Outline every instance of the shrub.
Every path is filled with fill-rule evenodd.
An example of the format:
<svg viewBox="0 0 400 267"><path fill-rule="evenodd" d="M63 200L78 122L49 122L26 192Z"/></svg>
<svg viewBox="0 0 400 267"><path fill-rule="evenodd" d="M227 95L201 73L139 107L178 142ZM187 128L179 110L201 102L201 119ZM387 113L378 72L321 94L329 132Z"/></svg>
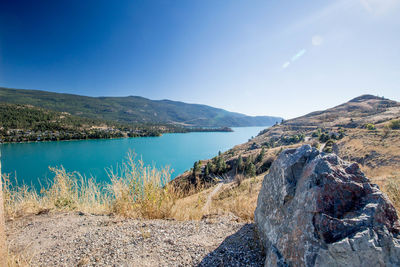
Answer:
<svg viewBox="0 0 400 267"><path fill-rule="evenodd" d="M333 147L334 141L332 140L328 140L325 145L323 149L323 152L330 153L334 152L333 151Z"/></svg>
<svg viewBox="0 0 400 267"><path fill-rule="evenodd" d="M320 136L319 137L319 141L323 143L328 141L330 138L329 134L325 132L323 134L322 132Z"/></svg>
<svg viewBox="0 0 400 267"><path fill-rule="evenodd" d="M313 147L317 149L320 149L320 143L318 141L314 141L312 144L312 148Z"/></svg>
<svg viewBox="0 0 400 267"><path fill-rule="evenodd" d="M315 138L319 138L319 137L321 134L321 130L319 127L317 130L313 132L311 136Z"/></svg>
<svg viewBox="0 0 400 267"><path fill-rule="evenodd" d="M388 127L393 130L397 130L400 129L400 120L393 120L389 123Z"/></svg>
<svg viewBox="0 0 400 267"><path fill-rule="evenodd" d="M368 123L364 125L364 128L371 131L376 130L376 129L375 125L371 123Z"/></svg>
<svg viewBox="0 0 400 267"><path fill-rule="evenodd" d="M285 145L295 144L300 142L304 141L305 137L304 134L295 134L297 135L286 136L282 136L281 138L281 142Z"/></svg>
<svg viewBox="0 0 400 267"><path fill-rule="evenodd" d="M262 149L260 153L258 155L256 159L256 163L261 162L263 159L265 155L265 149L263 146Z"/></svg>

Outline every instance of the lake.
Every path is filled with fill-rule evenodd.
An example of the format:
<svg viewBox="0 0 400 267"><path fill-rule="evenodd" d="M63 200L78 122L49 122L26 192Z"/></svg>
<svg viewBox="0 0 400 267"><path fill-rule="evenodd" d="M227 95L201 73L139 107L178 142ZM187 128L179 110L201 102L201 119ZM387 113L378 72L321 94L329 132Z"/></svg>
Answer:
<svg viewBox="0 0 400 267"><path fill-rule="evenodd" d="M169 166L174 170L171 176L175 177L192 167L194 162L203 159L208 159L217 155L219 151L225 151L238 144L246 142L266 127L242 127L232 128L235 132L200 132L165 134L160 137L150 137L92 140L22 143L0 144L1 152L2 173L11 173L12 178L16 177L19 184L24 183L38 188L54 177L48 166L55 167L63 166L68 172L77 171L87 177L95 177L97 181L108 181L106 169L110 167L116 168L126 157L129 151L135 152L138 158L142 158L145 164L155 165L157 167Z"/></svg>

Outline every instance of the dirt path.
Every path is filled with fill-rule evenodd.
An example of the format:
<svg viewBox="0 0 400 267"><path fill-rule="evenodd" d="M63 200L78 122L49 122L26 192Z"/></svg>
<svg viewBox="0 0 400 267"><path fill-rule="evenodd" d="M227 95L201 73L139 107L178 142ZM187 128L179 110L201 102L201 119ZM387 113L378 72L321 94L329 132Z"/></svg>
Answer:
<svg viewBox="0 0 400 267"><path fill-rule="evenodd" d="M219 192L219 191L223 185L223 183L219 183L208 196L205 204L203 208L203 212L208 212L211 204L212 203L212 199L215 194Z"/></svg>
<svg viewBox="0 0 400 267"><path fill-rule="evenodd" d="M73 213L59 213L30 217L7 223L7 237L11 251L17 254L23 254L27 257L32 259L32 266L263 266L263 261L253 225L238 222L234 216L214 217L199 221L188 221L182 222L171 220L140 220L126 219L109 216L101 216Z"/></svg>

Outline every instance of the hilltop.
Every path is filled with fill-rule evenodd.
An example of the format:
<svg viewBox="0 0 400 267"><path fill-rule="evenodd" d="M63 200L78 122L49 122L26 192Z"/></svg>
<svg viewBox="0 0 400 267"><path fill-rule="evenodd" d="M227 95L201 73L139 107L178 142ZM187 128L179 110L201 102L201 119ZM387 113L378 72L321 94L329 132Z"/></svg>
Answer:
<svg viewBox="0 0 400 267"><path fill-rule="evenodd" d="M218 182L218 177L227 177L232 180L239 175L249 177L266 173L274 160L283 149L298 147L304 144L309 144L325 152L334 152L344 159L357 162L361 165L361 169L375 182L383 186L392 177L398 175L398 168L400 161L400 103L395 101L370 95L363 95L338 106L325 110L310 113L300 117L285 121L264 130L244 144L240 144L212 159L199 161L195 178L193 169L176 178L172 183L187 190L197 186L206 187L211 186Z"/></svg>
<svg viewBox="0 0 400 267"><path fill-rule="evenodd" d="M117 97L92 97L35 90L10 89L0 87L0 103L8 103L15 104L30 105L60 112L67 112L71 115L93 119L98 119L131 124L135 123L169 124L193 127L231 127L254 126L269 126L283 119L279 117L261 116L249 116L199 104L189 104L181 102L168 100L152 100L137 96Z"/></svg>

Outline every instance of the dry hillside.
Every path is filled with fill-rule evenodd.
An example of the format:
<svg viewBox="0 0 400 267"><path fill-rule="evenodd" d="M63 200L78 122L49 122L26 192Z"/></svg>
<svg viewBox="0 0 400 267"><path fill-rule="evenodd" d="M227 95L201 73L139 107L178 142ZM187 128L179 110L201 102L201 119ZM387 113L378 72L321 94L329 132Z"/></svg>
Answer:
<svg viewBox="0 0 400 267"><path fill-rule="evenodd" d="M254 175L254 171L250 171L253 164L256 175L262 176L267 172L270 165L282 149L300 146L307 143L319 148L326 152L334 152L344 159L359 163L361 168L371 180L381 186L390 195L396 206L400 208L397 198L392 195L399 191L397 186L400 173L398 166L400 166L400 103L387 99L370 95L363 95L338 106L322 111L313 112L304 116L282 122L263 131L257 136L245 143L236 146L221 155L226 165L223 173L211 173L206 176L205 171L208 162L216 162L215 158L210 160L200 160L201 170L195 177L192 170L187 172L173 181L175 185L184 188L189 192L197 192L192 189L198 187L205 188L212 186L220 181L219 177L225 177L225 180L234 180L237 174L242 174L248 178Z"/></svg>

